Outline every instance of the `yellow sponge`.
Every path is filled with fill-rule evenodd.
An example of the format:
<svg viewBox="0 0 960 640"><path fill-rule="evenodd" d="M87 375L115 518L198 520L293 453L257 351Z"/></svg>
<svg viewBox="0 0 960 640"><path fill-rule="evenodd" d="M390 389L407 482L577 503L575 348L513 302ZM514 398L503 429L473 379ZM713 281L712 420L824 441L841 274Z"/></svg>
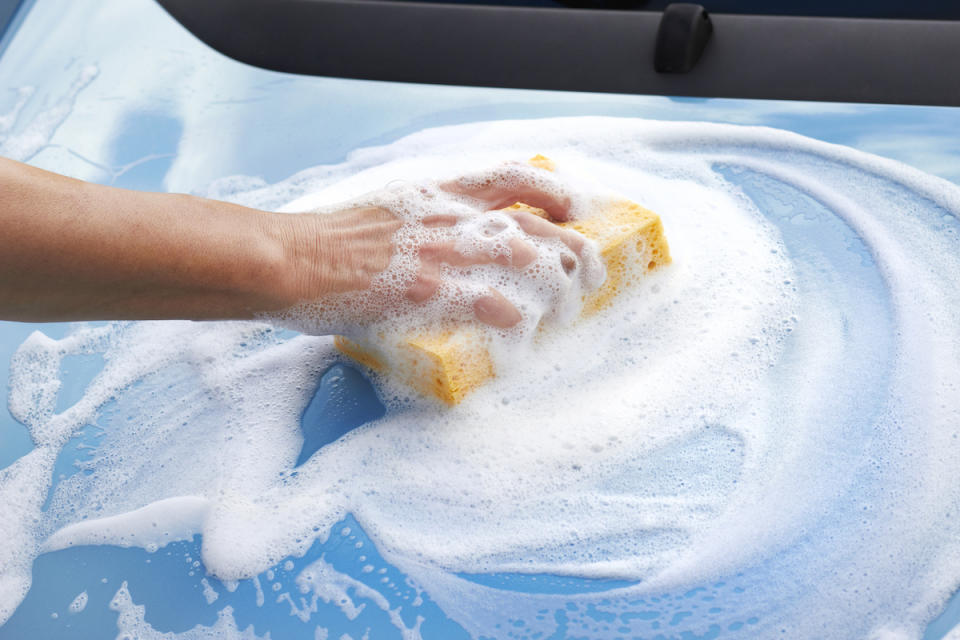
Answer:
<svg viewBox="0 0 960 640"><path fill-rule="evenodd" d="M405 382L425 395L433 396L450 405L458 404L466 394L478 387L495 375L492 359L480 336L473 331L464 329L456 331L446 331L435 333L421 333L407 338L396 351L389 354L383 349L373 344L361 345L342 336L335 336L335 345L343 353L357 362L381 373L387 373L387 363L390 362L389 373L400 375Z"/></svg>
<svg viewBox="0 0 960 640"><path fill-rule="evenodd" d="M424 394L433 396L451 405L457 404L470 392L494 376L495 372L490 353L480 336L469 328L432 333L421 333L407 338L398 349L387 351L375 344L360 344L341 336L335 337L335 344L340 351L357 362L379 372L396 375ZM670 263L670 253L659 216L628 200L613 201L587 217L559 225L577 231L597 242L608 274L604 283L584 298L583 316L591 315L608 306L614 297L630 284L630 275L640 272L649 272ZM532 165L551 171L556 167L550 159L537 155L528 162ZM516 203L507 209L524 209L547 218L546 212L522 203Z"/></svg>
<svg viewBox="0 0 960 640"><path fill-rule="evenodd" d="M658 215L630 201L616 201L593 216L564 224L598 243L607 272L606 280L600 287L585 297L583 315L590 315L606 307L621 290L630 284L628 278L636 266L640 266L643 272L649 272L670 263L671 259L661 220Z"/></svg>

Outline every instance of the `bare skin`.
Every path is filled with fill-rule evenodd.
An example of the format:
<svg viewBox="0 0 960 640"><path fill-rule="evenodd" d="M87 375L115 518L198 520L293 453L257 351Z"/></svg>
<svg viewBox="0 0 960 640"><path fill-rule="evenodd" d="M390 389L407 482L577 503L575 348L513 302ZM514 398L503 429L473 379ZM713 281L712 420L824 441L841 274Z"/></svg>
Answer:
<svg viewBox="0 0 960 640"><path fill-rule="evenodd" d="M108 319L247 319L331 294L363 290L388 264L394 252L393 236L402 224L390 211L374 207L348 209L324 215L297 215L271 213L187 195L131 191L82 182L0 157L0 319L33 322ZM450 182L440 188L476 199L479 208L496 209L520 200L545 209L555 222L567 219L569 205L530 185L508 187L494 177L482 184ZM422 247L420 276L406 294L414 302L426 301L438 288L443 263L460 266L483 263L484 257L467 258L445 244ZM493 289L473 305L478 320L496 327L508 328L521 320L518 310L503 296ZM559 238L578 254L584 245L582 237L529 213L517 212L514 216L526 234ZM518 241L506 266L522 267L533 258L530 246ZM444 216L436 216L425 224L443 226L455 224Z"/></svg>

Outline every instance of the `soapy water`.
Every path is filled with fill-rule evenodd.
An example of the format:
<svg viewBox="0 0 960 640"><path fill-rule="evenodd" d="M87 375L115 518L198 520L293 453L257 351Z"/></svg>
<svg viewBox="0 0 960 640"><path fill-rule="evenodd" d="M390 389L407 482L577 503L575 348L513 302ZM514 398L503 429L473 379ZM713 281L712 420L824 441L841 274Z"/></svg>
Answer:
<svg viewBox="0 0 960 640"><path fill-rule="evenodd" d="M740 610L718 581L710 592L724 603L706 618L674 616L669 635L735 631L748 636L917 638L960 582L960 303L955 276L960 266L960 189L891 161L767 128L590 118L477 124L423 131L390 145L356 152L344 165L307 170L277 185L244 191L238 178L211 187L238 202L299 212L350 199L394 181L453 175L542 152L571 173L586 175L661 215L675 263L645 278L601 314L537 336L521 368L494 380L451 410L375 378L388 414L319 449L293 472L303 441L299 421L320 376L338 359L328 337L291 336L260 323L147 322L83 328L58 342L36 333L21 346L11 366L10 410L32 433L35 450L0 472L3 546L0 550L0 621L9 617L29 588L31 564L37 554L89 543L134 546L153 551L202 533L202 566L225 584L251 577L310 548L350 513L381 552L474 637L656 635L659 623L639 610L664 593L693 589L731 575L763 597ZM79 401L57 412L60 362L77 354L102 354L104 365ZM526 592L522 577L544 575L621 580L605 597ZM377 598L318 560L295 577L300 593L315 600L346 592ZM53 464L72 433L94 424L102 435L79 471L50 488ZM142 614L124 587L112 605L130 625L143 627ZM241 635L224 608L220 636ZM398 620L398 634L417 638L420 625Z"/></svg>

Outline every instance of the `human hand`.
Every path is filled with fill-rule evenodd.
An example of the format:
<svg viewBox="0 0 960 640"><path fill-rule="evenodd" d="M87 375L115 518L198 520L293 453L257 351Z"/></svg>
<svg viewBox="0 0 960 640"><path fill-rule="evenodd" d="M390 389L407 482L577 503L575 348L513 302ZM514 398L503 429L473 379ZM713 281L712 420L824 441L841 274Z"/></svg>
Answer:
<svg viewBox="0 0 960 640"><path fill-rule="evenodd" d="M364 196L348 204L316 212L297 215L276 214L290 266L285 288L289 309L270 317L304 332L352 334L385 322L423 325L479 321L500 330L532 331L544 319L566 318L578 312L582 294L600 285L605 273L594 244L577 233L554 224L571 219L576 199L552 172L512 162L493 169L443 182L405 183ZM524 210L503 210L518 201L544 211L548 219Z"/></svg>

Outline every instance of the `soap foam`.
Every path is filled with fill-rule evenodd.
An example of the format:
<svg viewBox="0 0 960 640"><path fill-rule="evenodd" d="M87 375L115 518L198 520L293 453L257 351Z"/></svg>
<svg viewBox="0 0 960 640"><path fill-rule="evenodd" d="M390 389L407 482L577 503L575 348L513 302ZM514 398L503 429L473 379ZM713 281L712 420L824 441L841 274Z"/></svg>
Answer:
<svg viewBox="0 0 960 640"><path fill-rule="evenodd" d="M82 329L58 342L35 333L18 351L11 370L10 410L29 428L39 448L17 464L44 469L72 432L94 421L105 433L84 470L58 483L46 513L38 510L47 486L38 475L0 474L8 557L0 575L0 621L10 614L29 583L29 566L38 550L98 541L158 547L195 529L203 535L203 561L208 572L226 581L248 578L306 550L348 512L354 515L386 558L416 580L442 609L474 635L503 636L495 625L511 616L525 621L524 633L554 633L557 621L528 615L580 597L513 593L485 587L455 575L506 572L636 580L605 606L637 634L646 622L627 616L628 601L754 569L766 609L749 631L755 636L820 637L918 637L960 579L960 441L959 237L960 188L893 162L772 129L598 118L472 124L424 131L390 145L358 151L341 167L311 169L283 183L234 194L235 201L294 212L328 208L399 180L416 185L425 176L453 176L542 153L571 175L586 175L661 215L675 263L643 279L596 316L543 331L525 348L521 362L450 410L388 380L375 379L389 413L318 451L292 475L301 442L299 419L320 374L337 359L329 337L286 337L260 323L149 322ZM733 176L762 182L769 193L798 193L829 210L835 227L853 230L848 249L869 289L857 289L824 251L830 238L792 245L765 208L762 213ZM54 413L60 362L67 354L102 352L106 365L74 407ZM296 578L302 592L323 599L353 584L320 560ZM123 589L114 600L131 630L144 623ZM757 566L792 579L771 584ZM591 638L623 634L611 628L591 628ZM582 611L568 618L590 625Z"/></svg>
<svg viewBox="0 0 960 640"><path fill-rule="evenodd" d="M118 613L117 625L118 629L117 640L270 640L270 634L258 636L251 625L242 630L238 628L233 616L233 609L228 605L218 612L216 622L211 626L198 625L184 632L175 634L156 631L145 618L145 607L135 603L126 582L124 582L116 593L110 603L110 609Z"/></svg>
<svg viewBox="0 0 960 640"><path fill-rule="evenodd" d="M88 601L88 595L85 590L77 595L69 605L68 610L70 613L75 614L82 612L86 608Z"/></svg>

